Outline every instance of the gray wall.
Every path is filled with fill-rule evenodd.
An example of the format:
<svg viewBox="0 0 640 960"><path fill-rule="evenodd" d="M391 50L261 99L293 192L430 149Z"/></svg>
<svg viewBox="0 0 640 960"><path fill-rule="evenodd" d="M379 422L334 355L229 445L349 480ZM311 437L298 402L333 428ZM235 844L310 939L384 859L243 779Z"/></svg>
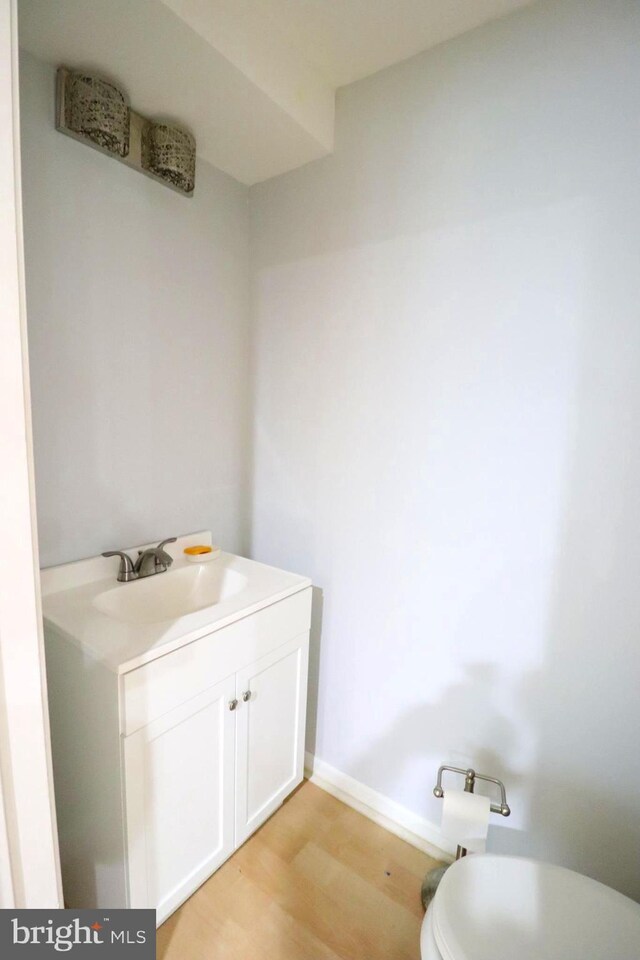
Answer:
<svg viewBox="0 0 640 960"><path fill-rule="evenodd" d="M40 550L44 566L199 528L212 528L215 540L234 552L245 550L248 446L248 190L202 161L198 164L195 196L189 200L55 131L53 124L54 69L24 54L20 64L26 270Z"/></svg>
<svg viewBox="0 0 640 960"><path fill-rule="evenodd" d="M537 855L575 867L640 897L640 762L640 653L640 4L635 0L544 1L340 91L334 155L251 189L255 346L253 551L257 558L311 575L324 594L321 644L315 636L308 747L328 763L437 824L441 807L431 794L438 763L454 762L505 777L514 817L491 828L491 848Z"/></svg>

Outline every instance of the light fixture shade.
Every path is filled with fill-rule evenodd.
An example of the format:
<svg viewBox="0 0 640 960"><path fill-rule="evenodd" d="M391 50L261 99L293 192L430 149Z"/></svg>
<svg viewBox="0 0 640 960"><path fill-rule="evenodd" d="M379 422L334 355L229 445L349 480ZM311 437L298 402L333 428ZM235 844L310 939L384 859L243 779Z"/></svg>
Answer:
<svg viewBox="0 0 640 960"><path fill-rule="evenodd" d="M88 138L104 149L121 157L127 156L129 149L129 108L125 97L117 87L99 78L79 72L69 72L66 77L65 86L65 121L70 130Z"/></svg>
<svg viewBox="0 0 640 960"><path fill-rule="evenodd" d="M142 167L185 193L190 194L194 191L195 179L196 146L194 137L190 133L167 124L148 122L144 128L142 138Z"/></svg>

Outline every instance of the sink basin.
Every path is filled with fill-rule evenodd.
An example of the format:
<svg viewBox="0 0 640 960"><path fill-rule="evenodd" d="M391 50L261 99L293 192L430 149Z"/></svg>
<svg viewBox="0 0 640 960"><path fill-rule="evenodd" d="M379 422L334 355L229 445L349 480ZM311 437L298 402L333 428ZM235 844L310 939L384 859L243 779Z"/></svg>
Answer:
<svg viewBox="0 0 640 960"><path fill-rule="evenodd" d="M41 570L41 583L45 629L49 637L73 637L90 658L121 676L168 653L294 595L310 589L310 580L243 557L224 552L209 562L189 563L182 554L186 547L213 542L210 531L199 531L179 538L167 548L174 561L169 571L127 583L117 583L118 558L96 556ZM130 556L149 547L147 543L129 547Z"/></svg>
<svg viewBox="0 0 640 960"><path fill-rule="evenodd" d="M98 594L92 601L97 610L113 619L130 624L150 624L175 619L220 603L234 596L247 587L248 578L217 560L206 564L189 566L111 588Z"/></svg>

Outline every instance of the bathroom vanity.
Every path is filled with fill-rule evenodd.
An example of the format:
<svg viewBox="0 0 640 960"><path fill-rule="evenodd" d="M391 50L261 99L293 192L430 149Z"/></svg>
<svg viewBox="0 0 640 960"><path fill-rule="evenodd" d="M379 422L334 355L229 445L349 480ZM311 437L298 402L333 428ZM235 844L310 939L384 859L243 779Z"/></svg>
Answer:
<svg viewBox="0 0 640 960"><path fill-rule="evenodd" d="M210 563L188 564L183 557L183 547L211 538L203 533L179 539L169 550L175 562L166 573L133 583L116 583L117 559L95 558L42 571L43 607L55 785L65 900L72 907L155 907L160 924L262 824L302 779L311 596L310 580L225 553Z"/></svg>

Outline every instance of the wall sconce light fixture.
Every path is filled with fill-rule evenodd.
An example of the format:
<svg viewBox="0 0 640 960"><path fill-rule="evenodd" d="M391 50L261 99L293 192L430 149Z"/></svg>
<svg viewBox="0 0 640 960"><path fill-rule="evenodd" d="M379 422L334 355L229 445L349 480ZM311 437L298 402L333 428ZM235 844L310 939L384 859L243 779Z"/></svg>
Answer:
<svg viewBox="0 0 640 960"><path fill-rule="evenodd" d="M125 96L116 86L99 78L76 72L68 72L64 79L64 120L67 126L77 134L86 137L110 153L125 157L129 151L129 109Z"/></svg>
<svg viewBox="0 0 640 960"><path fill-rule="evenodd" d="M196 148L194 138L187 132L167 124L149 122L145 125L142 135L142 165L144 169L151 172L161 179L170 183L186 193L192 193L194 188Z"/></svg>
<svg viewBox="0 0 640 960"><path fill-rule="evenodd" d="M140 171L186 196L192 196L195 182L196 146L194 137L186 131L167 123L157 123L133 111L129 106L125 94L110 82L80 71L72 71L60 66L57 72L56 129L97 149Z"/></svg>

